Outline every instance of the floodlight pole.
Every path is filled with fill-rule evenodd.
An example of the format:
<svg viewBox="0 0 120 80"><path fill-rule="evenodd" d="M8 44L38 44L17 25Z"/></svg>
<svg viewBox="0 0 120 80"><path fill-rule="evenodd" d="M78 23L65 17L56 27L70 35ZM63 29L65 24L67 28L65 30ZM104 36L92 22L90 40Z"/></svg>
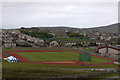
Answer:
<svg viewBox="0 0 120 80"><path fill-rule="evenodd" d="M105 56L108 56L108 43L109 42L105 41L105 45L106 49Z"/></svg>

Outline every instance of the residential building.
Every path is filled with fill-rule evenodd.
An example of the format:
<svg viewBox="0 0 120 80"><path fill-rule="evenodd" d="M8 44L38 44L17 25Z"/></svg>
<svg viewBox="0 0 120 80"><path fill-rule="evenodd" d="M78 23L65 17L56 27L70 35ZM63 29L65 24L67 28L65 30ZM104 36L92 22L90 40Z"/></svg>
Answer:
<svg viewBox="0 0 120 80"><path fill-rule="evenodd" d="M52 47L59 47L59 45L57 41L51 41L49 46Z"/></svg>
<svg viewBox="0 0 120 80"><path fill-rule="evenodd" d="M5 42L4 45L5 49L6 48L16 47L16 44L12 42Z"/></svg>

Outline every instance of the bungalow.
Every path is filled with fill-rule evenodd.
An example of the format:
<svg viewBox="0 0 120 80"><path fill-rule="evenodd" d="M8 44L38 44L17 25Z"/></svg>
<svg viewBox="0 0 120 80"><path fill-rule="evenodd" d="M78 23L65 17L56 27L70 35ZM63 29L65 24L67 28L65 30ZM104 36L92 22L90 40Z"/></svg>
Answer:
<svg viewBox="0 0 120 80"><path fill-rule="evenodd" d="M100 36L100 40L104 40L104 37L102 36Z"/></svg>
<svg viewBox="0 0 120 80"><path fill-rule="evenodd" d="M57 41L51 41L50 43L50 47L59 47L59 45Z"/></svg>
<svg viewBox="0 0 120 80"><path fill-rule="evenodd" d="M34 41L32 37L31 36L27 36L26 39L28 41L33 42Z"/></svg>
<svg viewBox="0 0 120 80"><path fill-rule="evenodd" d="M40 39L37 39L37 37L34 41L34 43L40 46L44 46L45 44L44 40Z"/></svg>
<svg viewBox="0 0 120 80"><path fill-rule="evenodd" d="M25 41L21 39L17 39L16 42L20 45L24 45L25 43Z"/></svg>
<svg viewBox="0 0 120 80"><path fill-rule="evenodd" d="M25 39L25 35L23 34L21 34L17 37L24 39Z"/></svg>

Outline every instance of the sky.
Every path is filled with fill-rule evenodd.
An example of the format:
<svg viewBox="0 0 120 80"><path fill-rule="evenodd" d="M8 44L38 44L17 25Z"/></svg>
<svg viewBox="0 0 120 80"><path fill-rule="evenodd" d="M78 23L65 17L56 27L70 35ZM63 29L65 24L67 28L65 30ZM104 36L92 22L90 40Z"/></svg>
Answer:
<svg viewBox="0 0 120 80"><path fill-rule="evenodd" d="M86 28L103 26L113 24L118 22L118 2L3 2L2 5L2 26L4 29L8 29L24 27L48 27L63 26L67 26L81 28Z"/></svg>

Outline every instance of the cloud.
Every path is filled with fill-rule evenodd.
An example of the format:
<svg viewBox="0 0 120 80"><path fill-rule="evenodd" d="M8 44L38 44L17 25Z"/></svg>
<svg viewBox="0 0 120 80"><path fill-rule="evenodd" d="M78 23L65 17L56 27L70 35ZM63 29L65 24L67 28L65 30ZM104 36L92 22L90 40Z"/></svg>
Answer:
<svg viewBox="0 0 120 80"><path fill-rule="evenodd" d="M72 2L64 2L59 3L53 2L42 2L36 3L23 2L19 3L3 3L3 27L6 28L14 28L24 26L28 27L30 26L34 26L59 25L65 25L79 27L79 28L86 27L96 27L101 25L105 25L118 22L117 21L118 9L117 3L113 2L78 2L80 3Z"/></svg>

